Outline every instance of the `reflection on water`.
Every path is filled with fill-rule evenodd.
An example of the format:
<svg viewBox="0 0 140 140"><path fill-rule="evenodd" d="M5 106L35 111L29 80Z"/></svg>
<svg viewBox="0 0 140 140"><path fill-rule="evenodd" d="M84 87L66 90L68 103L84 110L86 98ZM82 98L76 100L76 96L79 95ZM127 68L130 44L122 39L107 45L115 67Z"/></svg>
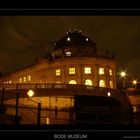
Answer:
<svg viewBox="0 0 140 140"><path fill-rule="evenodd" d="M137 111L137 110L136 106L133 106L133 110L135 114Z"/></svg>
<svg viewBox="0 0 140 140"><path fill-rule="evenodd" d="M97 112L88 113L78 112L70 113L70 110L57 110L57 111L54 109L43 109L41 110L41 114L40 121L41 119L41 124L69 124L72 119L73 122L71 123L78 124L117 124L140 124L140 111L140 107L134 106L134 110L139 112L131 113L121 113L116 112L108 113L96 111ZM21 107L23 108L19 108L19 115L22 116L22 121L19 123L22 124L37 124L37 115L38 111L37 109L29 108ZM10 114L15 115L15 107L8 107L7 109L7 113Z"/></svg>
<svg viewBox="0 0 140 140"><path fill-rule="evenodd" d="M69 111L67 110L57 110L57 111L54 109L42 109L41 112L40 119L41 124L69 124ZM21 107L23 108L19 108L19 113L18 113L21 117L22 115L22 122L21 120L20 124L37 124L38 110L33 108L29 108ZM15 107L7 107L6 113L9 114L15 115Z"/></svg>
<svg viewBox="0 0 140 140"><path fill-rule="evenodd" d="M134 123L136 124L140 124L140 105L135 105L134 107L133 105L134 117Z"/></svg>

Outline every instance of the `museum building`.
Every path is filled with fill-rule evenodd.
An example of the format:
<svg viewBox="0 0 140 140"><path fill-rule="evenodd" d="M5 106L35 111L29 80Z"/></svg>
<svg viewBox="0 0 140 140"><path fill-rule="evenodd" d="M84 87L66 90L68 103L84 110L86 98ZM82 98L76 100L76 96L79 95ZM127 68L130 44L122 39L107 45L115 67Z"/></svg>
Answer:
<svg viewBox="0 0 140 140"><path fill-rule="evenodd" d="M0 84L7 86L13 86L17 84L22 86L39 84L37 85L44 89L44 95L41 90L37 95L37 91L35 91L35 95L31 99L35 101L41 103L42 108L47 109L55 109L56 107L60 110L68 109L72 107L73 109L75 102L75 94L72 89L76 87L80 94L83 94L84 92L81 87L92 88L93 90L86 91L87 95L94 94L93 92L99 93L101 95L104 91L106 98L108 91L114 92L115 95L117 90L116 83L116 62L114 59L113 54L108 52L109 51L104 51L98 50L97 44L93 41L86 35L85 35L80 31L75 30L67 32L63 37L61 37L58 41L54 42L52 46L48 46L48 51L46 55L35 60L35 63L33 64L4 75L0 77ZM19 106L22 106L36 108L37 104L28 100L30 99L26 97L19 97ZM51 87L51 84L60 87L62 93L60 97L58 94L60 91L59 89L52 89L49 94L46 88ZM11 105L15 106L16 95L14 98L5 101L6 106ZM69 116L63 112L64 113L58 116L66 118ZM67 90L63 89L64 86L71 86ZM10 109L6 108L8 113L13 113ZM48 117L51 118L52 114L47 114ZM54 120L49 119L52 124ZM10 96L10 93L5 96Z"/></svg>
<svg viewBox="0 0 140 140"><path fill-rule="evenodd" d="M114 59L112 54L107 51L103 52L99 51L97 47L96 43L89 38L80 31L79 31L73 30L75 31L70 31L68 32L61 38L52 45L52 50L50 54L44 57L41 57L36 60L34 64L31 65L15 71L16 72L9 73L0 77L0 83L2 84L33 83L56 84L68 84L87 85L91 86L107 88L116 89L116 62Z"/></svg>

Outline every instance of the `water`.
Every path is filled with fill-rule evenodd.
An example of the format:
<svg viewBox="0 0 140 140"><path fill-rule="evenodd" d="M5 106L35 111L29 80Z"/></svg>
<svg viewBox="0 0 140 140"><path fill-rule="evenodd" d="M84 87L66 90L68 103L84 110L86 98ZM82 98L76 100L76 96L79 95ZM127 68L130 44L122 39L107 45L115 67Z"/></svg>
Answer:
<svg viewBox="0 0 140 140"><path fill-rule="evenodd" d="M134 124L140 124L140 105L134 105L133 107L134 111L133 109L134 113L133 115L134 117Z"/></svg>
<svg viewBox="0 0 140 140"><path fill-rule="evenodd" d="M42 109L41 112L40 119L40 123L43 124L69 124L69 114L68 110L61 110L55 111L54 109L48 110L50 109ZM18 109L18 115L22 116L22 122L21 120L20 124L37 124L38 116L38 110L33 108L27 108L23 107ZM15 115L16 114L15 109L15 107L7 107L7 109L6 113L9 114Z"/></svg>
<svg viewBox="0 0 140 140"><path fill-rule="evenodd" d="M137 112L133 113L128 113L112 112L100 112L98 111L90 113L80 112L70 113L70 111L68 110L59 110L55 111L54 109L42 109L41 112L40 123L43 124L49 125L50 124L67 124L71 123L78 124L115 124L119 125L117 124L140 124L140 107L137 107ZM38 110L33 108L30 108L20 107L18 111L18 115L22 116L22 122L21 120L20 124L37 124L38 116ZM15 107L7 107L7 109L6 113L14 115L16 114L15 109ZM70 122L71 121L73 122Z"/></svg>

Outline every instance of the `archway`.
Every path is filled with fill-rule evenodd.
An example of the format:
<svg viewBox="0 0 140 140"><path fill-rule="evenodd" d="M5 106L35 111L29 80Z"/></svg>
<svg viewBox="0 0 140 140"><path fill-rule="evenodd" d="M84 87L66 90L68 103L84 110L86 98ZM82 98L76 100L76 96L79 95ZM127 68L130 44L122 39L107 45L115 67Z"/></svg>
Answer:
<svg viewBox="0 0 140 140"><path fill-rule="evenodd" d="M104 80L100 80L99 83L99 87L106 87L105 82Z"/></svg>
<svg viewBox="0 0 140 140"><path fill-rule="evenodd" d="M85 80L85 85L91 85L92 87L93 83L92 85L92 80L88 79Z"/></svg>
<svg viewBox="0 0 140 140"><path fill-rule="evenodd" d="M69 83L70 84L76 84L78 83L74 80L70 80Z"/></svg>

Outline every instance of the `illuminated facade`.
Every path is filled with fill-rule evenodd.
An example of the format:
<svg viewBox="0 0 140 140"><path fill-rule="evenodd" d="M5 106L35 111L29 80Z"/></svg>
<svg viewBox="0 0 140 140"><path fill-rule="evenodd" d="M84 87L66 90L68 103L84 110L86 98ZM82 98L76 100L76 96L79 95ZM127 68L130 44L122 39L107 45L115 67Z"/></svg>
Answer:
<svg viewBox="0 0 140 140"><path fill-rule="evenodd" d="M0 78L0 84L26 84L30 83L37 84L59 84L57 85L63 84L86 85L89 89L90 86L97 87L96 90L99 87L103 89L105 88L110 89L116 89L116 63L113 58L113 55L108 53L107 51L103 53L98 50L96 44L89 38L81 33L82 32L75 31L69 32L63 37L61 39L54 43L53 50L47 57L42 57L37 59L35 64L26 67L11 73L5 75ZM56 97L54 93L52 96L47 96L47 92L44 97L37 96L39 97L34 97L35 93L30 89L27 93L34 101L42 103L42 108L47 108L56 109L56 105L58 109L66 109L74 106L74 96L70 96L66 95ZM20 104L31 107L37 107L37 104L28 101L28 98L20 98L19 100ZM11 104L15 105L15 99L10 99L5 102L5 104ZM56 92L57 95L57 89Z"/></svg>
<svg viewBox="0 0 140 140"><path fill-rule="evenodd" d="M81 32L75 31L71 32L67 32L67 34L54 44L53 48L54 48L52 52L49 57L43 57L38 59L35 64L16 71L12 73L6 75L0 78L0 83L3 84L29 83L46 83L51 84L55 83L60 84L73 84L88 85L92 86L116 89L116 77L115 73L116 69L116 65L112 55L107 52L103 53L98 50L96 44L89 38L84 35Z"/></svg>

